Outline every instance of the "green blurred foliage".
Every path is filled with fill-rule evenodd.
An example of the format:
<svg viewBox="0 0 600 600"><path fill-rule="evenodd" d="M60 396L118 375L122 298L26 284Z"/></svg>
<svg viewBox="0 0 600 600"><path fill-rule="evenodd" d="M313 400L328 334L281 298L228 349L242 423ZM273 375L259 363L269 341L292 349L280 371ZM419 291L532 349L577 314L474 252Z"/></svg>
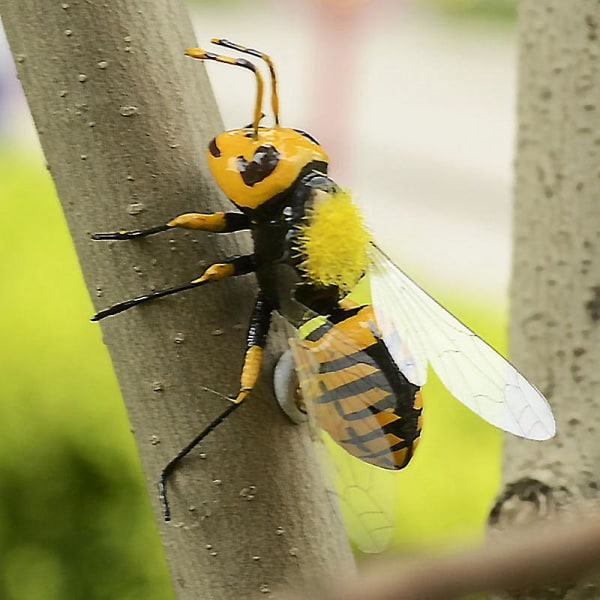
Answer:
<svg viewBox="0 0 600 600"><path fill-rule="evenodd" d="M481 18L491 20L500 21L515 22L517 15L517 4L516 0L414 0L415 3L427 6L445 14L455 17L472 18Z"/></svg>
<svg viewBox="0 0 600 600"><path fill-rule="evenodd" d="M98 326L88 321L93 312L50 178L37 163L0 148L0 190L3 231L0 241L0 273L4 286L0 301L1 418L5 425L0 441L0 596L3 600L162 599L171 597L168 576L124 410ZM485 518L498 482L501 435L449 396L437 382L425 387L425 427L418 453L408 469L400 473L382 473L385 495L392 498L397 525L395 544L406 553L476 539L482 534ZM486 338L504 343L504 322L497 311L478 309L458 297L451 307Z"/></svg>
<svg viewBox="0 0 600 600"><path fill-rule="evenodd" d="M0 240L0 276L4 285L0 301L0 358L2 382L0 389L3 432L0 441L0 597L4 600L60 600L71 599L102 600L163 599L171 597L169 581L130 432L108 356L102 344L99 328L89 322L92 309L51 181L40 165L0 149L0 207L3 230Z"/></svg>

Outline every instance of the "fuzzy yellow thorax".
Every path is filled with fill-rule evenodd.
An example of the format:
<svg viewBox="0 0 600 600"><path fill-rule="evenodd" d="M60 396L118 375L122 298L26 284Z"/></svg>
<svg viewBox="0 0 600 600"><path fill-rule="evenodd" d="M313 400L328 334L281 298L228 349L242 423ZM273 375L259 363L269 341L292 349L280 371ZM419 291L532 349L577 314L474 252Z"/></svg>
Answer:
<svg viewBox="0 0 600 600"><path fill-rule="evenodd" d="M318 192L312 207L307 213L305 221L300 227L297 250L302 259L299 267L311 282L323 286L336 285L344 292L349 292L358 282L366 270L368 263L368 250L371 239L361 214L353 202L349 193L343 190L338 190L332 193Z"/></svg>

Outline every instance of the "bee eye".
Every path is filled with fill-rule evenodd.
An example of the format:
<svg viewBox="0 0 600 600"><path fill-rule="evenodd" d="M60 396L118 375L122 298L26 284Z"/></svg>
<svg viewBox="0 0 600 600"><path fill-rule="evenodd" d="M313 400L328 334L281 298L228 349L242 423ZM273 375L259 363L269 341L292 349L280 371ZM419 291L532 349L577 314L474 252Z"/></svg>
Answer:
<svg viewBox="0 0 600 600"><path fill-rule="evenodd" d="M245 184L250 187L266 179L275 169L279 162L280 154L274 146L270 145L262 145L255 150L253 159L249 161L242 156L238 156L238 170Z"/></svg>

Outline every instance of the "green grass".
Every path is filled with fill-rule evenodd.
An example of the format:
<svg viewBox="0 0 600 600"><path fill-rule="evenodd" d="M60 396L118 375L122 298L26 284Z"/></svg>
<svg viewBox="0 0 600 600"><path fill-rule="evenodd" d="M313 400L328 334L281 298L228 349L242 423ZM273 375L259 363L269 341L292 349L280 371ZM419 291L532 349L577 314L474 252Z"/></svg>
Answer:
<svg viewBox="0 0 600 600"><path fill-rule="evenodd" d="M74 598L123 600L137 598L148 600L170 598L168 577L134 447L112 369L97 326L89 322L92 309L51 181L41 166L6 150L0 152L0 186L2 234L0 238L0 274L3 283L0 304L1 415L4 426L0 442L0 597L4 600L66 600ZM426 414L422 443L411 467L382 482L396 520L395 545L407 553L478 539L499 478L500 434L451 398L434 381L425 388ZM504 344L504 326L498 310L477 310L455 297L453 308L488 339Z"/></svg>

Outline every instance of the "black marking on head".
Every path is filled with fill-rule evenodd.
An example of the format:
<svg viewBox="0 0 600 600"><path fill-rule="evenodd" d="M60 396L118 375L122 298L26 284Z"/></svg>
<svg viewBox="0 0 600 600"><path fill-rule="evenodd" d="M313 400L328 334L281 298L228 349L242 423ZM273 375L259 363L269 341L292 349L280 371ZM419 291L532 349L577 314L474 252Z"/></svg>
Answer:
<svg viewBox="0 0 600 600"><path fill-rule="evenodd" d="M218 158L221 156L221 152L216 142L216 138L213 138L209 144L208 149L210 153L213 157Z"/></svg>
<svg viewBox="0 0 600 600"><path fill-rule="evenodd" d="M237 163L237 167L244 182L247 186L251 187L267 178L275 169L279 162L280 154L273 145L263 145L256 149L252 162L248 161L242 156L238 156Z"/></svg>
<svg viewBox="0 0 600 600"><path fill-rule="evenodd" d="M294 129L296 132L305 137L317 145L320 145L318 141L312 136L306 132L302 130L298 129Z"/></svg>

